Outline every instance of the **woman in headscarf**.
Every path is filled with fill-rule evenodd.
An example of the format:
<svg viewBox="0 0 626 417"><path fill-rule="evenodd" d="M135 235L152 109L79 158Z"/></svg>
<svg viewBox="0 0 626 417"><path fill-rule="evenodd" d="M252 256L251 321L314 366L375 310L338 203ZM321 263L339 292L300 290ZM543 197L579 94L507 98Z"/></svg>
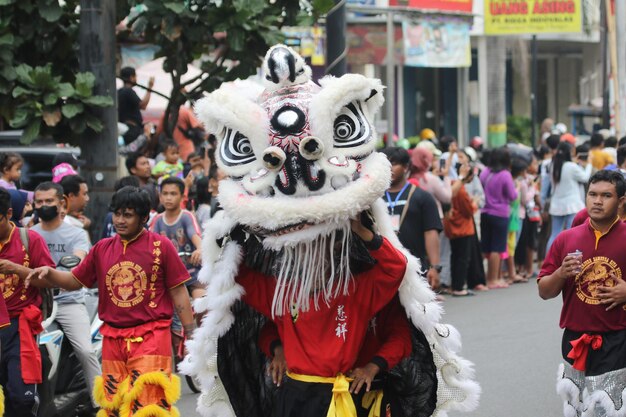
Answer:
<svg viewBox="0 0 626 417"><path fill-rule="evenodd" d="M12 216L10 220L17 226L22 228L22 220L24 216L25 211L29 211L31 209L31 205L28 201L28 192L15 189L10 189L6 191L8 191L11 197ZM26 208L27 204L30 207Z"/></svg>
<svg viewBox="0 0 626 417"><path fill-rule="evenodd" d="M431 168L433 163L433 153L425 147L419 147L414 148L411 156L410 179L416 181L418 186L422 189L432 194L436 201L441 219L443 216L442 204L450 204L452 195L451 182L450 177L445 175L443 180L431 172Z"/></svg>

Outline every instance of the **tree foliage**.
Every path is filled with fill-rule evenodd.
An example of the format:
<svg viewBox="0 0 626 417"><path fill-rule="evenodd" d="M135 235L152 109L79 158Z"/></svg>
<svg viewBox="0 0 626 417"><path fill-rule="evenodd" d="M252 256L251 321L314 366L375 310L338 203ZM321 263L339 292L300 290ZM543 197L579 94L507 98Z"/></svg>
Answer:
<svg viewBox="0 0 626 417"><path fill-rule="evenodd" d="M112 97L96 96L92 94L95 81L93 74L78 72L78 46L79 2L75 0L66 0L62 6L58 0L0 0L0 126L24 129L23 142L29 143L39 136L50 136L59 142L77 144L82 133L88 128L99 132L103 128L102 123L93 114L93 108L113 105Z"/></svg>
<svg viewBox="0 0 626 417"><path fill-rule="evenodd" d="M164 70L172 75L173 87L166 115L166 132L171 134L178 116L178 107L190 97L215 90L222 82L246 77L255 73L266 50L283 39L279 28L284 25L311 24L334 4L333 0L128 0L116 0L118 22L130 15L129 29L118 33L118 42L130 38L157 45L159 49L157 55L165 57ZM92 96L95 79L91 73L80 73L78 68L80 0L0 0L0 128L24 128L23 142L29 142L39 136L50 136L59 142L78 144L80 136L87 129L102 131L102 122L92 115L95 108L113 105L112 97ZM202 72L200 76L186 82L180 81L191 62L198 63Z"/></svg>
<svg viewBox="0 0 626 417"><path fill-rule="evenodd" d="M280 27L284 25L311 24L323 13L327 12L334 3L332 0L317 0L312 3L293 0L278 0L271 2L264 0L195 0L175 1L147 0L139 1L130 0L132 6L142 5L139 12L130 22L130 32L126 36L142 37L145 41L157 45L159 49L157 56L165 57L164 70L171 74L173 86L166 115L165 131L171 135L177 119L178 109L188 98L196 97L203 92L213 91L224 82L247 77L255 73L261 62L262 56L270 46L283 40ZM203 74L182 83L181 78L187 71L188 64L198 63Z"/></svg>

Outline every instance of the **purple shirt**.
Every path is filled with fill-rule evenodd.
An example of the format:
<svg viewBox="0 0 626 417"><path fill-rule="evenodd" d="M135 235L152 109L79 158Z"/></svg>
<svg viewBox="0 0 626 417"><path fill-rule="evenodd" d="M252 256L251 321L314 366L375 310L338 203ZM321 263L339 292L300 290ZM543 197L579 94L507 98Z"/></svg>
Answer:
<svg viewBox="0 0 626 417"><path fill-rule="evenodd" d="M484 189L485 197L485 204L482 210L483 213L495 216L508 218L510 214L510 203L517 198L517 193L511 173L507 170L503 170L496 173L491 172L490 168L485 168L480 175L480 179Z"/></svg>

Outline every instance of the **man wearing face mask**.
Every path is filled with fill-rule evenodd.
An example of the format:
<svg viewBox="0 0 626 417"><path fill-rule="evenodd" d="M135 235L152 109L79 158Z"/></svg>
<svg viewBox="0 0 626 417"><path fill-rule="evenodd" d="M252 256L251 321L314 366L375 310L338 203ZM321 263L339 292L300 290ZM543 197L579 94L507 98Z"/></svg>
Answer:
<svg viewBox="0 0 626 417"><path fill-rule="evenodd" d="M41 235L46 242L53 260L57 265L63 256L70 255L78 256L82 260L90 249L89 237L84 229L69 224L62 219L61 212L65 207L64 192L61 185L51 182L45 182L36 187L34 195L35 211L41 222L30 229ZM81 365L85 374L90 393L92 393L94 380L101 373L99 364L90 339L90 325L88 312L85 305L85 296L84 289L73 291L60 290L54 298L58 305L57 321L68 338ZM92 397L92 403L96 404Z"/></svg>

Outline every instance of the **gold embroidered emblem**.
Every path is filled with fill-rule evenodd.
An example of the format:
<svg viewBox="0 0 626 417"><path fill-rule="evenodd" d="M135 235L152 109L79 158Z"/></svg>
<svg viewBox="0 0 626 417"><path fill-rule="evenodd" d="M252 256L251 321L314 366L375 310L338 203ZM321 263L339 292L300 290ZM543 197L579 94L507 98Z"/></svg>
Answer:
<svg viewBox="0 0 626 417"><path fill-rule="evenodd" d="M143 301L147 285L147 276L139 264L129 261L126 261L113 265L106 274L106 284L110 298L115 305L119 307L126 308L135 306L139 304Z"/></svg>
<svg viewBox="0 0 626 417"><path fill-rule="evenodd" d="M586 260L582 265L581 271L576 278L576 293L579 299L587 304L594 305L600 304L598 288L602 286L609 287L615 286L618 280L622 278L621 269L617 266L616 262L606 257L599 256ZM615 278L611 277L611 271L613 274Z"/></svg>
<svg viewBox="0 0 626 417"><path fill-rule="evenodd" d="M6 299L10 298L15 292L16 288L19 284L20 280L18 274L10 274L6 275L4 274L0 274L0 281L4 282L3 298Z"/></svg>

